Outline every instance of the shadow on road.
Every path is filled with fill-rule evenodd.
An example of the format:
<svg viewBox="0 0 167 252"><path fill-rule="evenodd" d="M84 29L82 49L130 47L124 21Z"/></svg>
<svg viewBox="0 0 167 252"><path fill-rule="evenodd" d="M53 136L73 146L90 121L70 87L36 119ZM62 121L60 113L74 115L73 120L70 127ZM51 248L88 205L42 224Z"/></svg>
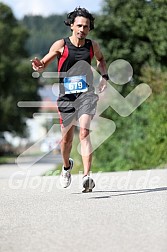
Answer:
<svg viewBox="0 0 167 252"><path fill-rule="evenodd" d="M167 191L167 187L163 187L159 188L146 189L130 190L124 190L114 191L110 190L104 191L106 190L102 191L104 190L97 191L93 191L93 193L112 193L114 194L103 196L99 196L88 198L91 199L103 199L108 198L121 196L125 196L139 194L151 193L156 192Z"/></svg>

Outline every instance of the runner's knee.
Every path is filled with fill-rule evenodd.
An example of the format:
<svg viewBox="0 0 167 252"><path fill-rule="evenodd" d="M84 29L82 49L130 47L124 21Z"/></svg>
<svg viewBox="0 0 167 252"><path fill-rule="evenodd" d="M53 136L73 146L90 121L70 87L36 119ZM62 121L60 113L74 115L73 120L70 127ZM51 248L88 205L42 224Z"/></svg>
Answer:
<svg viewBox="0 0 167 252"><path fill-rule="evenodd" d="M89 130L85 128L80 128L80 132L79 136L80 140L81 141L86 138L89 134Z"/></svg>

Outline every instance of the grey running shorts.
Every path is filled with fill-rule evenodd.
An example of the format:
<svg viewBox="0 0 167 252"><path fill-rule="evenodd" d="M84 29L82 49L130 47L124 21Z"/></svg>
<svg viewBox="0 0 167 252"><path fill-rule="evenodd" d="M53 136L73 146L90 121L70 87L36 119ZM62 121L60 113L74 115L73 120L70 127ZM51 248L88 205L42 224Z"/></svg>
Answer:
<svg viewBox="0 0 167 252"><path fill-rule="evenodd" d="M58 99L57 102L58 110L60 117L60 124L61 124L65 127L69 125L74 119L77 120L82 116L80 115L86 114L94 116L96 112L97 103L98 99L98 95L93 92L95 91L89 91L89 92L74 94L60 94Z"/></svg>

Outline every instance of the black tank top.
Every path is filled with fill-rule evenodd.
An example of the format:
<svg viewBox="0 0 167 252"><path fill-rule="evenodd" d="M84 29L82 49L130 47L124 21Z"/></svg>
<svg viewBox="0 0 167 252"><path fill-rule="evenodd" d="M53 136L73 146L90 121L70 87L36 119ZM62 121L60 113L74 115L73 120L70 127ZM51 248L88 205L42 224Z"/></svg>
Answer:
<svg viewBox="0 0 167 252"><path fill-rule="evenodd" d="M72 44L69 38L65 38L64 41L64 50L62 54L58 59L58 70L60 79L59 84L60 82L60 93L64 95L64 77L68 77L80 75L86 75L86 80L88 87L88 91L94 90L93 83L93 74L91 68L91 61L94 55L93 48L91 40L87 39L85 41L85 45L81 47L77 47Z"/></svg>

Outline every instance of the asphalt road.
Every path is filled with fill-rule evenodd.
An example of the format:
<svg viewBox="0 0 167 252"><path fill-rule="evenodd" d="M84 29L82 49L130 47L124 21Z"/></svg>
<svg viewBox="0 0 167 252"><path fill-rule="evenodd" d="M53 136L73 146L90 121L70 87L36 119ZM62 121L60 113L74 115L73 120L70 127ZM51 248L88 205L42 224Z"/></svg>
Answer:
<svg viewBox="0 0 167 252"><path fill-rule="evenodd" d="M7 179L0 179L0 252L34 252L38 251L43 252L95 252L167 252L167 169L158 170L154 170L91 174L96 182L96 186L93 192L85 194L81 193L82 187L82 175L73 175L71 186L66 189L62 189L59 184L59 180L58 176L53 177L27 176L21 179L11 177Z"/></svg>

